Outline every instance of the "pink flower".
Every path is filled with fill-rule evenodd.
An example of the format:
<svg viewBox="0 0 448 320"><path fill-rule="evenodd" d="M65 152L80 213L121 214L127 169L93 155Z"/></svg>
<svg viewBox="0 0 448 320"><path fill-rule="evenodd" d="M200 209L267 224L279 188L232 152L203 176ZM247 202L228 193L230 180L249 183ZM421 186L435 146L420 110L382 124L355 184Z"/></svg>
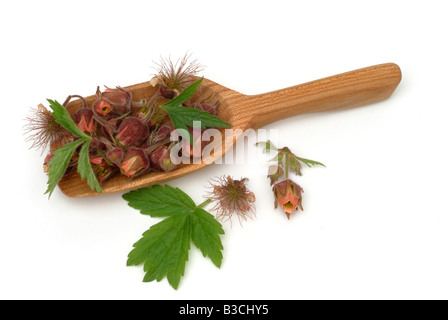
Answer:
<svg viewBox="0 0 448 320"><path fill-rule="evenodd" d="M100 100L96 102L95 102L93 106L98 114L102 116L105 116L109 114L113 109L111 105L108 102Z"/></svg>
<svg viewBox="0 0 448 320"><path fill-rule="evenodd" d="M291 214L300 207L303 212L302 201L302 196L303 190L300 186L289 179L280 182L274 185L273 189L275 198L275 208L277 208L279 204L283 210L286 214L289 220Z"/></svg>

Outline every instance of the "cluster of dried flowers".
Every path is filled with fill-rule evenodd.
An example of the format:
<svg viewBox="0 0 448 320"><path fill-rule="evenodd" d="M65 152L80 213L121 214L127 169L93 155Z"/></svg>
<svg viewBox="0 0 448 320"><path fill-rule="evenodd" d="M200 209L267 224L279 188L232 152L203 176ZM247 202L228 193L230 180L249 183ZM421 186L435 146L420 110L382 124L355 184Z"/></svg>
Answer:
<svg viewBox="0 0 448 320"><path fill-rule="evenodd" d="M89 139L88 152L84 162L90 163L94 176L100 184L118 173L130 178L137 177L151 171L169 172L176 168L170 157L171 149L179 142L170 140L171 133L176 128L169 113L163 108L163 104L185 94L197 80L197 73L203 69L196 61L189 63L187 55L175 64L170 60L162 59L158 67L158 73L151 79L150 84L158 88L149 100L134 101L131 91L121 87L113 89L108 88L102 93L98 87L95 100L91 106L83 97L76 95L69 96L60 108L66 112L65 108L72 99L79 98L84 105L70 116L72 125L79 129ZM275 208L280 206L289 218L297 210L303 210L302 201L303 189L289 177L290 171L301 176L302 162L310 167L323 164L318 162L298 157L287 148L277 149L271 141L257 143L267 150L277 151L276 157L271 160L277 163L269 167L268 177L275 196ZM239 218L240 223L255 216L255 195L247 187L248 178L234 180L230 175L211 180L211 189L206 198L215 205L216 218L222 221L231 219L234 214ZM32 141L32 147L43 151L49 148L49 152L44 161L44 170L51 175L50 162L57 150L80 138L71 130L63 126L55 117L56 116L41 104L27 119L26 131L28 141ZM182 107L189 108L189 112L195 109L216 118L219 102L212 104L202 101L193 101L187 99L182 101ZM80 146L68 162L66 173L80 161ZM198 150L188 142L184 142L183 153L194 157Z"/></svg>
<svg viewBox="0 0 448 320"><path fill-rule="evenodd" d="M270 185L273 186L273 191L275 199L275 208L280 206L290 220L290 215L300 208L303 212L302 197L303 189L289 177L289 173L292 172L300 176L303 174L301 173L302 167L301 163L305 164L309 167L317 165L324 166L322 163L315 161L301 158L292 153L290 149L286 147L279 149L269 141L265 142L259 142L258 145L264 147L266 151L278 151L277 155L272 159L276 164L270 166L268 172L268 177L270 180Z"/></svg>
<svg viewBox="0 0 448 320"><path fill-rule="evenodd" d="M128 177L137 177L151 171L162 171L166 172L174 170L177 166L170 160L170 151L176 142L170 141L170 135L174 128L169 116L165 111L159 108L162 103L173 99L196 80L201 67L196 61L189 63L186 55L180 62L174 63L170 60L163 59L158 66L158 73L150 82L153 86L159 88L149 100L134 101L132 92L124 88L120 87L113 89L108 88L102 93L98 87L96 94L96 100L90 107L83 97L77 95L69 96L63 104L64 108L72 99L77 98L82 100L83 106L72 115L72 119L80 130L92 138L89 148L90 162L98 181L102 183L116 174L120 173ZM27 118L28 122L25 128L28 141L32 141L32 148L45 150L49 147L49 152L44 161L44 170L48 173L49 169L48 165L53 156L54 151L77 139L74 135L57 122L52 113L41 104L37 110L33 110L31 115ZM211 105L205 102L187 101L182 106L198 109L216 116L219 103ZM76 166L79 154L75 152L67 168ZM182 151L192 153L191 145L187 144Z"/></svg>

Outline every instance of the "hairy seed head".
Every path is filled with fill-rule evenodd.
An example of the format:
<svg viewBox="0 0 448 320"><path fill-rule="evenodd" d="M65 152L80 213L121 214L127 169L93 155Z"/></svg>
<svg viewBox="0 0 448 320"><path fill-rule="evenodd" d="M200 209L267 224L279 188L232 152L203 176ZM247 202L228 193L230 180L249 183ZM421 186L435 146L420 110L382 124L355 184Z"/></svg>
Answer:
<svg viewBox="0 0 448 320"><path fill-rule="evenodd" d="M57 149L72 141L73 141L73 135L60 125L56 120L51 112L42 105L39 105L37 109L32 109L29 116L25 119L27 123L24 128L26 137L25 141L32 141L31 148L41 149L42 154L47 147L49 147L53 150Z"/></svg>
<svg viewBox="0 0 448 320"><path fill-rule="evenodd" d="M166 59L162 58L159 64L158 63L157 73L150 82L153 86L160 84L160 94L168 99L172 99L178 94L195 81L195 76L203 69L196 59L188 63L190 55L185 55L183 59L174 63L172 62L170 58Z"/></svg>
<svg viewBox="0 0 448 320"><path fill-rule="evenodd" d="M247 218L251 218L255 217L255 195L245 186L249 179L245 178L240 180L235 180L228 176L222 176L211 181L211 189L212 189L206 197L211 200L215 205L212 210L216 212L216 218L221 221L230 220L234 213L236 214L240 222L247 220Z"/></svg>

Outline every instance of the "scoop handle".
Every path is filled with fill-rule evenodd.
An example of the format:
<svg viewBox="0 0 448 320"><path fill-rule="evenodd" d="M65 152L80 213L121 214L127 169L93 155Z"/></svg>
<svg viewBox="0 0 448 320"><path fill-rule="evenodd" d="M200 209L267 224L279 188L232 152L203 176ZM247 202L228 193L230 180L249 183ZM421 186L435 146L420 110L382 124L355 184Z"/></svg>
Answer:
<svg viewBox="0 0 448 320"><path fill-rule="evenodd" d="M389 97L401 81L401 71L397 64L387 63L356 70L276 91L257 95L247 96L246 110L251 110L250 128L256 129L285 118L302 114L346 109L381 101Z"/></svg>

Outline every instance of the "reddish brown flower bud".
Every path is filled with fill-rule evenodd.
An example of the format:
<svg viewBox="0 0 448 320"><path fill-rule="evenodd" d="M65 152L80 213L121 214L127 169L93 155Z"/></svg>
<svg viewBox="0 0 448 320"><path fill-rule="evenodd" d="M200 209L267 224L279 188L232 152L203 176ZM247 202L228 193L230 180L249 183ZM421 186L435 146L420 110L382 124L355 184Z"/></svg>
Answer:
<svg viewBox="0 0 448 320"><path fill-rule="evenodd" d="M80 130L86 132L90 132L94 131L95 127L93 115L93 111L89 109L86 108L82 108L75 112L75 113L73 117L75 122Z"/></svg>
<svg viewBox="0 0 448 320"><path fill-rule="evenodd" d="M106 149L106 145L105 142L109 144L111 143L107 140L102 139L102 140L95 138L93 138L89 146L89 153L92 154L96 154L98 150L100 150L102 151Z"/></svg>
<svg viewBox="0 0 448 320"><path fill-rule="evenodd" d="M172 170L176 169L176 164L173 163L170 157L170 153L168 151L168 156L163 158L162 159L160 165L162 171L167 172L174 171Z"/></svg>
<svg viewBox="0 0 448 320"><path fill-rule="evenodd" d="M300 207L303 212L302 201L302 196L303 190L300 186L289 179L280 182L274 185L273 189L275 198L275 208L277 208L279 204L289 219L291 214Z"/></svg>
<svg viewBox="0 0 448 320"><path fill-rule="evenodd" d="M129 177L132 177L145 172L149 167L149 163L148 159L143 150L139 148L132 147L128 149L128 150L120 166L120 169L123 174Z"/></svg>
<svg viewBox="0 0 448 320"><path fill-rule="evenodd" d="M151 153L149 157L150 162L152 167L156 170L167 172L174 170L176 166L171 160L170 156L171 148L167 146L160 146Z"/></svg>
<svg viewBox="0 0 448 320"><path fill-rule="evenodd" d="M148 138L149 134L149 129L142 121L137 118L133 117L129 117L124 119L120 126L116 135L115 136L116 141L123 146L135 146L140 144L144 142Z"/></svg>
<svg viewBox="0 0 448 320"><path fill-rule="evenodd" d="M102 94L98 87L97 92L97 99L93 105L93 110L99 115L103 117L114 115L120 116L125 114L129 112L131 108L132 100L132 95L130 91L120 87L117 87L117 89L108 89Z"/></svg>
<svg viewBox="0 0 448 320"><path fill-rule="evenodd" d="M172 127L167 125L163 125L152 135L150 143L153 144L155 144L159 142L169 138L173 129L172 128Z"/></svg>
<svg viewBox="0 0 448 320"><path fill-rule="evenodd" d="M164 85L160 85L159 88L159 92L164 98L168 99L172 99L178 95L178 92L165 86Z"/></svg>
<svg viewBox="0 0 448 320"><path fill-rule="evenodd" d="M122 162L124 155L124 150L121 148L114 148L110 150L109 150L106 155L107 159L112 163L118 166L120 166Z"/></svg>
<svg viewBox="0 0 448 320"><path fill-rule="evenodd" d="M204 103L193 103L192 106L193 108L208 112L209 113L213 115L217 115L217 113L220 103L220 101L218 101L214 104Z"/></svg>
<svg viewBox="0 0 448 320"><path fill-rule="evenodd" d="M156 170L162 170L160 166L160 160L165 156L166 152L166 148L165 146L161 146L157 148L152 152L150 153L149 158L151 166L152 167Z"/></svg>
<svg viewBox="0 0 448 320"><path fill-rule="evenodd" d="M131 92L121 87L117 87L116 89L107 89L102 95L102 100L108 103L113 109L116 114L122 115L130 111L130 107L132 102L132 96Z"/></svg>

